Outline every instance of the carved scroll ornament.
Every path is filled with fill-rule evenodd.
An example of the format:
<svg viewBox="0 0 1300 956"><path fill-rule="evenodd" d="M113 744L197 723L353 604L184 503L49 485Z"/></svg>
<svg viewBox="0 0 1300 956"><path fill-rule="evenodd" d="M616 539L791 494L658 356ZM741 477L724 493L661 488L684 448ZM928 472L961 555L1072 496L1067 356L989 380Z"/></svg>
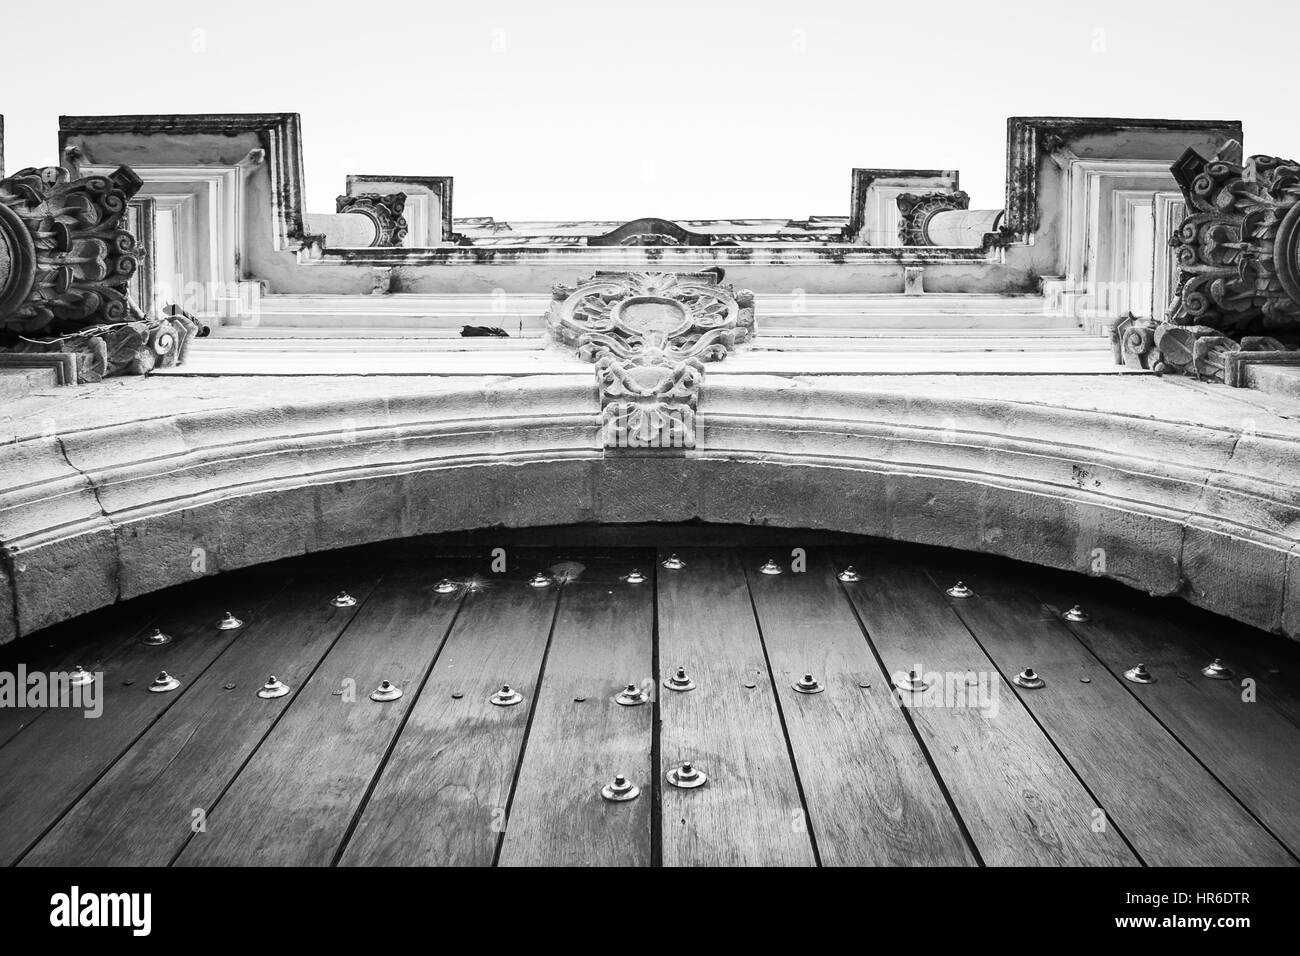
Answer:
<svg viewBox="0 0 1300 956"><path fill-rule="evenodd" d="M102 324L126 321L131 317L126 291L140 261L135 239L121 224L129 200L141 186L141 179L126 166L107 176L92 176L73 180L62 167L26 168L0 183L0 330L27 335L63 334Z"/></svg>
<svg viewBox="0 0 1300 956"><path fill-rule="evenodd" d="M595 363L601 403L602 438L606 448L692 448L696 446L696 411L707 362L720 360L752 336L754 325L753 294L720 285L721 272L682 274L601 272L575 287L556 285L547 322L553 341L576 349L579 357Z"/></svg>
<svg viewBox="0 0 1300 956"><path fill-rule="evenodd" d="M374 223L376 232L372 247L400 247L408 232L408 224L403 214L405 208L406 194L401 192L386 194L372 193L336 197L336 212L364 215Z"/></svg>
<svg viewBox="0 0 1300 956"><path fill-rule="evenodd" d="M73 357L78 382L92 382L115 374L139 374L183 361L190 341L202 331L193 317L174 307L163 317L145 316L130 298L129 288L143 255L133 235L123 227L128 204L143 182L125 165L108 175L73 179L62 167L27 168L0 182L0 351L14 354L61 353Z"/></svg>
<svg viewBox="0 0 1300 956"><path fill-rule="evenodd" d="M1271 156L1252 156L1242 163L1240 144L1231 142L1209 161L1190 149L1171 167L1190 211L1171 240L1179 273L1178 287L1165 322L1125 319L1116 328L1120 361L1161 373L1180 373L1214 381L1234 380L1235 353L1295 351L1300 345L1300 163Z"/></svg>
<svg viewBox="0 0 1300 956"><path fill-rule="evenodd" d="M922 194L903 193L895 197L900 216L899 229L900 240L904 246L925 246L934 245L928 234L928 225L933 216L940 212L969 209L970 196L964 191L934 192Z"/></svg>

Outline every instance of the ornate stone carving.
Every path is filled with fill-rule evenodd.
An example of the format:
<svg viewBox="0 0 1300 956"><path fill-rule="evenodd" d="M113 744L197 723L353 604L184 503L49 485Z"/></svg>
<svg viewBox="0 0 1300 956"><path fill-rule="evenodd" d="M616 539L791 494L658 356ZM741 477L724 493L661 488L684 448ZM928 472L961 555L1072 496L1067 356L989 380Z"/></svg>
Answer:
<svg viewBox="0 0 1300 956"><path fill-rule="evenodd" d="M407 235L408 225L402 214L405 207L406 193L367 193L350 196L337 196L336 201L336 212L365 215L375 223L376 237L371 246L400 246Z"/></svg>
<svg viewBox="0 0 1300 956"><path fill-rule="evenodd" d="M705 272L680 274L600 272L576 287L555 285L547 323L553 341L577 349L578 357L595 363L602 408L602 437L606 448L693 448L696 444L696 410L706 362L720 360L754 333L753 293L721 285L722 269Z"/></svg>
<svg viewBox="0 0 1300 956"><path fill-rule="evenodd" d="M1293 351L1300 345L1300 163L1269 156L1252 156L1242 164L1240 144L1232 140L1209 161L1190 149L1171 167L1190 211L1171 240L1179 270L1178 287L1164 322L1127 318L1116 325L1118 357L1125 364L1162 373L1180 373L1215 381L1236 380L1233 369L1236 353Z"/></svg>
<svg viewBox="0 0 1300 956"><path fill-rule="evenodd" d="M1208 161L1190 149L1172 168L1190 211L1172 241L1181 276L1169 320L1181 326L1202 325L1230 335L1260 335L1300 331L1300 163L1271 156L1253 156L1240 164L1240 144L1235 143Z"/></svg>
<svg viewBox="0 0 1300 956"><path fill-rule="evenodd" d="M81 384L96 382L109 376L146 374L156 368L173 366L183 363L192 340L201 334L199 325L190 315L172 306L172 313L160 319L146 320L142 316L136 321L96 327L68 335L42 340L24 338L9 346L6 351L19 354L60 353L71 355L75 362L77 382Z"/></svg>
<svg viewBox="0 0 1300 956"><path fill-rule="evenodd" d="M928 236L927 229L930 219L938 212L969 208L970 196L965 191L935 192L921 194L903 193L895 197L900 215L899 235L903 246L922 246L933 245Z"/></svg>
<svg viewBox="0 0 1300 956"><path fill-rule="evenodd" d="M61 335L97 325L126 321L131 318L126 291L140 261L135 239L122 223L128 201L143 183L127 166L107 176L92 176L74 180L60 167L27 168L0 182L0 331L10 335Z"/></svg>
<svg viewBox="0 0 1300 956"><path fill-rule="evenodd" d="M191 340L201 333L198 321L174 306L162 317L147 316L130 297L130 286L140 267L143 253L126 225L127 205L143 183L133 171L124 165L109 175L72 179L62 167L28 168L0 182L0 350L10 354L57 354L69 357L79 383L94 382L110 375L143 373L182 362Z"/></svg>

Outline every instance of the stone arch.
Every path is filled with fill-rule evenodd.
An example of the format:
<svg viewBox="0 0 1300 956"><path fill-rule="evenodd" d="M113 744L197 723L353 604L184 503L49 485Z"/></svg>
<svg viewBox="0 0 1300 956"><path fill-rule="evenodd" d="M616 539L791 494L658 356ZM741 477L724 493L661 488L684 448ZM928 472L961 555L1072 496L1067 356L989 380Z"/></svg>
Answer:
<svg viewBox="0 0 1300 956"><path fill-rule="evenodd" d="M255 383L216 410L203 401L202 379L170 379L167 410L138 405L103 420L71 419L6 446L10 485L0 490L7 640L107 604L211 574L305 553L422 534L496 527L689 521L833 530L992 554L1113 578L1152 594L1173 594L1264 629L1300 636L1294 591L1300 504L1286 476L1296 474L1294 437L1133 416L1122 411L1015 402L1006 396L955 403L942 395L742 376L712 378L701 403L702 447L688 453L619 453L602 449L591 379L578 375L407 384L343 382L317 387L311 399Z"/></svg>

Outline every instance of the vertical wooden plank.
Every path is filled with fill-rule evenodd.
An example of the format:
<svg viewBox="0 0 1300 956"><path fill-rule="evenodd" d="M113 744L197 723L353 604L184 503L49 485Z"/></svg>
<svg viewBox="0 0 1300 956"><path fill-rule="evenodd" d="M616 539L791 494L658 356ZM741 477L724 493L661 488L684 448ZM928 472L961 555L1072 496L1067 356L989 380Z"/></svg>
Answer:
<svg viewBox="0 0 1300 956"><path fill-rule="evenodd" d="M179 865L327 865L331 864L438 652L455 616L462 594L437 594L433 584L452 569L427 565L394 571L379 585L319 667L293 699L287 711L216 805L208 808L206 832L195 834L175 861ZM405 692L398 700L375 702L368 694L386 679Z"/></svg>
<svg viewBox="0 0 1300 956"><path fill-rule="evenodd" d="M1022 586L1003 575L961 574L976 595L949 601L1007 680L1029 665L1048 682L1043 689L1015 691L1144 861L1153 865L1286 865L1293 862L1283 846L1254 820L1235 800L1083 645ZM936 586L950 584L951 571L930 571Z"/></svg>
<svg viewBox="0 0 1300 956"><path fill-rule="evenodd" d="M1155 684L1122 684L1296 854L1300 849L1300 729L1294 716L1300 709L1300 698L1269 665L1286 661L1285 672L1300 673L1300 648L1270 634L1267 639L1280 645L1266 656L1233 633L1222 620L1207 613L1180 609L1171 617L1161 613L1138 594L1126 600L1113 590L1087 581L1083 597L1060 576L1036 576L1031 589L1057 614L1082 601L1092 619L1086 623L1064 623L1117 678L1140 661L1156 676ZM1235 672L1232 680L1207 679L1200 670L1215 658L1222 658ZM1254 683L1249 689L1242 687L1245 679Z"/></svg>
<svg viewBox="0 0 1300 956"><path fill-rule="evenodd" d="M102 671L102 716L88 720L79 709L53 708L0 748L0 845L0 865L12 865L121 756L156 718L185 697L190 687L239 634L239 630L220 631L215 625L225 610L231 609L251 628L287 581L282 573L232 576L228 581L217 578L194 603L178 604L160 617L159 624L175 641L161 647L145 646L133 638L108 651L101 660L82 661L87 670ZM150 683L163 668L183 683L178 691L160 694L147 691Z"/></svg>
<svg viewBox="0 0 1300 956"><path fill-rule="evenodd" d="M885 677L869 648L828 560L810 561L807 572L793 573L788 556L782 559L783 573L774 576L758 572L767 554L750 554L746 570L772 674L801 781L820 858L824 865L973 865L976 861L938 781L906 720L893 702ZM809 672L827 688L819 694L799 694L791 686Z"/></svg>
<svg viewBox="0 0 1300 956"><path fill-rule="evenodd" d="M990 865L1138 865L1136 859L1113 827L1095 830L1097 804L1029 714L921 568L887 554L856 553L838 565L853 564L862 579L842 584L890 675L916 669L933 677L935 688L928 693L899 695L984 861Z"/></svg>
<svg viewBox="0 0 1300 956"><path fill-rule="evenodd" d="M658 571L659 680L681 665L698 685L692 692L660 691L660 774L688 759L712 775L713 782L691 791L662 785L662 861L665 866L710 865L740 866L814 865L816 861L798 785L755 619L742 560L734 550L681 550L684 569ZM671 556L661 551L660 561Z"/></svg>
<svg viewBox="0 0 1300 956"><path fill-rule="evenodd" d="M288 706L372 590L378 572L325 565L302 569L305 580L288 585L258 622L242 629L227 651L192 684L187 694L155 722L23 860L23 865L167 865L194 831L194 810L211 806ZM256 693L272 673L291 688L289 696L262 700ZM359 605L340 609L330 603L344 579Z"/></svg>
<svg viewBox="0 0 1300 956"><path fill-rule="evenodd" d="M627 551L609 559L591 553L580 557L585 572L564 586L500 853L499 865L637 866L650 864L653 791L651 760L653 705L622 706L613 701L617 692L629 683L655 692L652 666L654 553ZM620 772L642 789L639 798L616 804L602 799L600 788ZM633 560L648 580L638 585L625 581Z"/></svg>
<svg viewBox="0 0 1300 956"><path fill-rule="evenodd" d="M533 588L527 580L547 562L533 552L510 548L517 562L506 576L488 575L482 588L468 593L453 629L339 861L341 865L403 865L488 866L494 860L530 709L554 616L559 587ZM491 705L489 697L507 683L525 695L526 704L507 707Z"/></svg>

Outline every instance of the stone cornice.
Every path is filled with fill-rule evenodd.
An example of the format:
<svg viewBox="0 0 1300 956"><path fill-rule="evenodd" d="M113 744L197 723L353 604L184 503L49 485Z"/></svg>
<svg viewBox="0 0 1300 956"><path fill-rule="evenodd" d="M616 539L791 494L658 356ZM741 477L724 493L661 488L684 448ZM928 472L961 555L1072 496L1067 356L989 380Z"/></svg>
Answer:
<svg viewBox="0 0 1300 956"><path fill-rule="evenodd" d="M433 249L393 248L326 249L317 257L300 259L302 265L429 266L458 266L555 263L557 268L589 270L606 267L640 270L735 264L760 265L816 264L839 265L896 263L921 266L930 263L980 263L1001 261L1001 250L996 247L878 247L845 245L823 246L796 244L776 244L772 246L679 246L657 247L635 246L592 247L581 246L449 247Z"/></svg>
<svg viewBox="0 0 1300 956"><path fill-rule="evenodd" d="M1006 212L1003 229L1011 242L1030 243L1040 224L1039 162L1041 157L1070 146L1089 134L1109 134L1126 131L1215 134L1226 140L1241 140L1241 122L1226 120L1184 120L1072 117L1009 117L1007 122L1006 181Z"/></svg>
<svg viewBox="0 0 1300 956"><path fill-rule="evenodd" d="M162 114L95 116L59 116L59 154L73 168L85 137L107 134L132 134L174 136L253 134L258 137L268 160L274 206L272 217L278 247L291 250L298 248L303 238L303 169L300 116L296 113L237 113L233 114ZM93 163L97 160L91 155L84 158Z"/></svg>

